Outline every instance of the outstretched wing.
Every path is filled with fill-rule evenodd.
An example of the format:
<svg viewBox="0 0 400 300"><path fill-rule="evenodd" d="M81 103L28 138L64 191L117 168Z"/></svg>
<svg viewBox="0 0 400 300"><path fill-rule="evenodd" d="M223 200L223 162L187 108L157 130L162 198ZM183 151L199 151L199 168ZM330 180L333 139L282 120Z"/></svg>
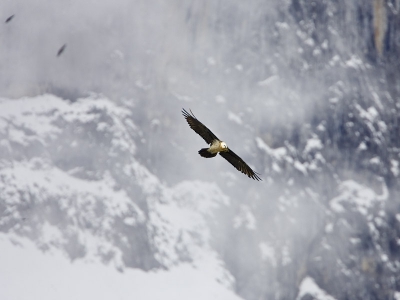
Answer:
<svg viewBox="0 0 400 300"><path fill-rule="evenodd" d="M230 149L226 152L219 152L219 154L223 157L229 162L238 170L248 176L248 177L258 181L263 180L258 176L259 174L255 172L237 155L231 150Z"/></svg>
<svg viewBox="0 0 400 300"><path fill-rule="evenodd" d="M209 144L211 144L214 139L215 141L215 139L219 140L210 130L195 117L193 113L189 114L185 109L182 109L182 113L185 118L187 121L191 129L192 129L198 134Z"/></svg>

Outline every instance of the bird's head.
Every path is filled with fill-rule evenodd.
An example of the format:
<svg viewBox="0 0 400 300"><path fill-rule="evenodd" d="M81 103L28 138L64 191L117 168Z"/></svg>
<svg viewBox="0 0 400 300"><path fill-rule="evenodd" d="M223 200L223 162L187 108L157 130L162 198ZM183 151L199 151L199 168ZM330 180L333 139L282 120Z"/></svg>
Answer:
<svg viewBox="0 0 400 300"><path fill-rule="evenodd" d="M221 144L220 145L223 150L227 151L228 147L225 142L221 142Z"/></svg>

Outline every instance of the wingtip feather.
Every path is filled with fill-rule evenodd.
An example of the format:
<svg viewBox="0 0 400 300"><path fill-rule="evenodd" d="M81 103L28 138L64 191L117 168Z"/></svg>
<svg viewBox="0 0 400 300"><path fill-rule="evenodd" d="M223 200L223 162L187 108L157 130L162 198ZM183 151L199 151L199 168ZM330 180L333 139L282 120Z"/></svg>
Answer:
<svg viewBox="0 0 400 300"><path fill-rule="evenodd" d="M190 113L183 108L182 109L182 113L185 118L191 117L195 119L197 119L191 110L192 109L189 109Z"/></svg>
<svg viewBox="0 0 400 300"><path fill-rule="evenodd" d="M254 176L253 174L254 177L252 178L258 181L262 181L261 177L258 176L262 174L257 173L259 172L254 172Z"/></svg>

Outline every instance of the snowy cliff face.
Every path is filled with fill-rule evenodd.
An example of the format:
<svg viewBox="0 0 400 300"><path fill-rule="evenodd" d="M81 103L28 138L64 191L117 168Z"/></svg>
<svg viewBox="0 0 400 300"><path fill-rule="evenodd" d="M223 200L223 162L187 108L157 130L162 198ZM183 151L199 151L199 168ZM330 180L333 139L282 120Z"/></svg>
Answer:
<svg viewBox="0 0 400 300"><path fill-rule="evenodd" d="M1 185L1 231L32 239L39 248L46 251L54 248L62 250L73 260L82 258L112 263L121 270L127 267L147 270L157 268L169 268L186 261L199 263L205 258L213 258L215 252L208 246L210 238L210 227L207 223L213 216L213 212L229 204L229 200L215 184L184 180L175 186L167 187L135 158L137 144L141 143L142 133L133 122L128 107L119 106L104 98L88 98L70 102L51 95L15 100L1 99L1 144L2 148ZM221 278L225 276L221 269Z"/></svg>
<svg viewBox="0 0 400 300"><path fill-rule="evenodd" d="M295 0L262 2L216 1L209 3L172 1L164 4L120 0L118 5L106 0L96 10L75 1L61 9L45 0L35 0L35 6L7 3L10 12L18 8L20 13L2 29L1 67L9 72L0 81L4 94L0 102L0 230L17 244L28 239L44 252L59 251L74 261L92 261L114 266L121 271L133 269L174 271L177 266L191 266L244 299L400 299L400 185L399 22L400 3L396 1L307 1ZM196 116L261 175L263 182L251 181L221 158L203 160L196 152L206 144L187 125L180 113L181 107L191 108ZM40 6L49 10L43 22L36 22ZM55 58L58 44L69 44L62 56ZM44 35L38 35L48 29L47 22L56 24ZM86 96L91 91L108 96Z"/></svg>

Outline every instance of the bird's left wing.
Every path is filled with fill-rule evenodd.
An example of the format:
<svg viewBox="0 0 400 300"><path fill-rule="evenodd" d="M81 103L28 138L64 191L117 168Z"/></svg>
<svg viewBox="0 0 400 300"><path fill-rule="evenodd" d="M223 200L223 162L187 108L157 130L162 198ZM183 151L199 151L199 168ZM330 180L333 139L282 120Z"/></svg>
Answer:
<svg viewBox="0 0 400 300"><path fill-rule="evenodd" d="M223 157L229 162L238 170L248 176L248 177L258 181L259 181L263 180L258 176L259 174L254 171L237 155L231 150L230 149L226 152L219 152L219 154Z"/></svg>
<svg viewBox="0 0 400 300"><path fill-rule="evenodd" d="M196 118L193 114L194 113L190 114L184 109L182 109L182 113L191 128L197 133L209 144L211 144L215 139L219 140L209 129Z"/></svg>

